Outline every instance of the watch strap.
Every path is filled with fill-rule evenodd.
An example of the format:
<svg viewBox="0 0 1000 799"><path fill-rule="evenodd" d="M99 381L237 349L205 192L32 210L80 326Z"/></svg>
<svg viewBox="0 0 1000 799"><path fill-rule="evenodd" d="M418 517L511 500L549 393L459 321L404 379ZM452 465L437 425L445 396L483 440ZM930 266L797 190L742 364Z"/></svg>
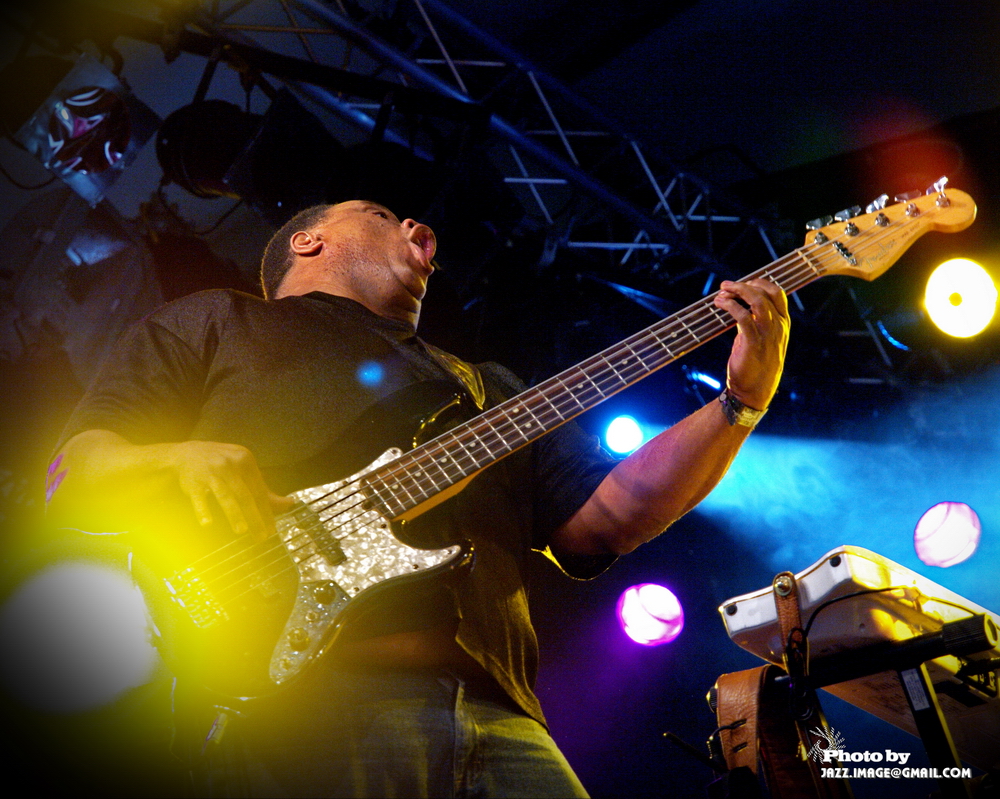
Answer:
<svg viewBox="0 0 1000 799"><path fill-rule="evenodd" d="M768 410L760 410L752 408L744 404L730 393L727 389L722 392L719 399L724 414L729 424L733 426L738 424L753 429Z"/></svg>

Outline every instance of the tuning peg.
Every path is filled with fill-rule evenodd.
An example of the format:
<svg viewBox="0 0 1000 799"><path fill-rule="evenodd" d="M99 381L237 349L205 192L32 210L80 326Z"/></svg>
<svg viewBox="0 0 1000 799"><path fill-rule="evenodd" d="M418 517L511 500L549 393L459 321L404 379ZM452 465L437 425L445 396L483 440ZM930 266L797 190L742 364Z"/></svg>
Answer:
<svg viewBox="0 0 1000 799"><path fill-rule="evenodd" d="M853 206L851 207L840 211L834 214L834 219L837 221L846 221L861 214L861 210L860 206Z"/></svg>
<svg viewBox="0 0 1000 799"><path fill-rule="evenodd" d="M866 206L866 213L871 213L885 208L889 199L887 194L882 194Z"/></svg>
<svg viewBox="0 0 1000 799"><path fill-rule="evenodd" d="M912 191L900 194L899 194L894 197L894 201L898 203L904 202L908 202L921 197L923 193L919 191Z"/></svg>
<svg viewBox="0 0 1000 799"><path fill-rule="evenodd" d="M825 216L814 219L806 223L806 230L817 230L830 224L835 220L832 216Z"/></svg>
<svg viewBox="0 0 1000 799"><path fill-rule="evenodd" d="M944 189L949 180L946 176L942 176L939 180L935 182L929 187L927 189L925 193L929 195L930 194L936 193L940 195L944 193Z"/></svg>

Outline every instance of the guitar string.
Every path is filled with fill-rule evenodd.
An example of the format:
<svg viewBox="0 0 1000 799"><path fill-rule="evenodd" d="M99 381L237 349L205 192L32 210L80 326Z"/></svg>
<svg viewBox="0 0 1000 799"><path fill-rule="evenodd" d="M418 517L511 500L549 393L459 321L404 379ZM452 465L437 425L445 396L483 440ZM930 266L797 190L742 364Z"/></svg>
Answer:
<svg viewBox="0 0 1000 799"><path fill-rule="evenodd" d="M810 255L818 254L821 265L826 266L828 261L836 262L843 256L827 246L838 240L852 238L843 233L819 245L813 242L796 249L745 278L766 277L774 280L790 293L824 274L810 259ZM723 332L735 324L734 320L725 312L711 304L715 294L706 296L669 319L669 324L662 325L665 331L678 323L687 331L687 335L694 338L696 344L700 344L707 340L705 329L710 333L721 322L725 322L724 326L718 329L713 335ZM366 497L363 490L366 486L371 489L375 488L370 482L366 483L364 478L374 474L385 473L378 476L385 486L386 478L394 478L401 468L396 464L403 460L419 463L420 456L413 456L412 451L407 458L401 458L382 469L378 469L367 472L352 482L340 484L335 492L310 500L306 505L313 506L327 500L331 494L342 491L346 486L353 490L353 494L349 492L337 501L314 512L321 513L334 507L339 503L343 503L354 496L361 496L362 500L349 507L339 509L334 518L343 517L365 502L376 503L382 507L386 507L386 500L377 488L372 497ZM569 370L583 377L584 382L590 382L603 399L611 395L605 393L598 384L599 381L606 381L611 375L616 382L623 382L627 385L633 383L635 379L624 380L615 368L604 369L605 374L588 375L586 367L590 361L598 362L614 350L624 347L634 354L638 360L644 364L643 372L649 373L659 367L645 368L644 356L638 353L631 339L626 339L594 356ZM297 551L300 548L294 548L295 536L287 542L281 540L266 548L251 559L254 560L266 557L277 552L278 557L268 563L258 566L248 575L238 578L235 582L215 590L223 591L236 585L243 580L255 576L269 567L281 562L287 554ZM372 508L364 508L361 512L349 517L332 528L327 528L327 524L322 520L299 532L298 539L305 539L303 546L315 540L308 534L317 529L323 529L327 537L358 519ZM655 324L636 335L634 344L644 348L653 350L666 348L659 334L664 332L656 329L661 325ZM507 420L495 425L486 422L482 423L491 429L487 434L502 439L518 426L508 416ZM892 232L895 227L911 219L891 223L869 238L875 240L866 243L873 244L879 239ZM684 322L685 314L689 319L693 314L703 315L708 311L709 319L693 328ZM545 397L541 396L555 413L555 421L565 421L568 417L563 414L562 410ZM419 449L431 450L435 445L440 452L444 446L438 441L445 436L441 435ZM528 407L528 412L540 425L544 429L553 419L541 419ZM788 262L794 263L798 276L788 272L777 276L769 273L777 273L788 266ZM470 461L478 467L480 463L462 446L463 460ZM274 576L278 576L288 570L295 567L294 562L282 569ZM448 481L456 482L441 467L437 467ZM680 354L674 356L667 347L668 358L675 359L688 350L682 349ZM212 579L219 581L236 570L231 570ZM332 536L333 540L339 540L355 533L349 532L339 536ZM469 423L472 435L481 442L481 438L475 430L471 429L472 423ZM572 391L567 389L570 395L569 399L579 404ZM283 515L280 519L286 518L295 514L295 509ZM537 394L544 383L534 388L530 393ZM466 468L455 458L450 459L462 469ZM402 472L406 475L410 475L410 469L403 467ZM506 403L503 403L492 410L503 409ZM418 489L426 497L431 496L422 489ZM803 272L807 278L800 283L796 282L803 277ZM226 547L223 547L210 554L216 554ZM440 490L435 483L435 494ZM499 410L506 417L506 410ZM648 339L655 338L651 345ZM409 494L409 490L404 487L404 491ZM242 565L250 566L253 562ZM819 252L822 248L826 252ZM403 483L400 479L396 483ZM645 358L650 357L646 353ZM433 484L434 478L430 478Z"/></svg>
<svg viewBox="0 0 1000 799"><path fill-rule="evenodd" d="M746 279L751 279L758 276L769 277L775 277L767 273L777 271L782 261L794 260L797 265L797 270L800 272L804 271L807 273L811 270L817 274L810 275L809 279L800 285L792 285L791 281L794 280L794 276L787 274L781 275L781 280L788 279L787 288L789 292L796 290L816 277L821 276L823 273L816 269L815 265L809 262L806 252L809 248L808 244L783 257L763 268ZM702 313L706 310L709 310L714 319L708 319L708 327L710 332L712 327L722 321L727 323L716 332L720 333L734 324L733 320L725 312L715 308L714 305L709 305L705 300L711 300L715 295L711 295L694 304L677 315L674 319L681 320L683 325L690 335L694 337L697 343L701 343L708 338L703 338L705 325L701 325L698 329L693 329L682 321L683 314L687 311L689 317L692 311ZM603 398L611 395L606 395L604 391L596 384L598 380L603 381L607 375L596 375L590 376L586 374L584 367L587 362L576 367L576 371L583 375L584 379L589 381ZM502 439L504 433L508 432L515 424L508 418L507 422L503 422L498 426L487 423L491 433L495 436ZM285 554L282 549L288 550L288 546L282 546L281 542L278 544L263 552L258 557L265 556L275 551L279 553L278 563L282 560ZM307 529L302 533L301 537L309 540L306 543L313 541L307 534L312 530L325 527L324 523L321 520L319 524ZM555 410L559 421L564 421L567 417L563 414L559 408L554 405L549 401L548 403L553 410ZM359 513L340 523L337 527L342 528L359 518L362 514ZM641 331L638 335L643 339L648 339L652 333L655 336L652 328L658 327L655 325L645 331ZM347 508L341 508L336 515L342 517L358 506L356 504ZM385 501L379 490L375 492L376 501L385 508ZM269 566L274 565L273 561L260 567L248 576L253 576ZM616 347L612 347L593 357L591 360L597 360ZM322 496L309 502L310 505L325 501L326 497ZM354 480L353 486L364 486L363 480ZM334 540L338 540L353 533L348 533L341 536L336 536ZM290 568L294 568L294 563L281 570L279 574ZM655 341L654 346L664 347L661 341ZM616 372L616 378L621 381L622 378L612 366L612 371ZM657 366L644 369L644 371L649 372L653 371ZM452 479L443 470L439 468L448 480ZM351 493L346 496L341 498L341 502L351 497ZM353 485L349 483L343 484L337 489L340 490L346 485ZM813 249L817 249L827 243L821 245L813 245ZM529 409L529 413L537 419L537 416ZM338 528L334 528L325 532L329 533L333 532ZM421 489L421 493L428 497L427 492ZM680 356L675 356L668 350L668 354L675 358ZM479 435L472 431L474 436L478 439ZM627 348L634 352L634 348L630 346ZM326 510L333 506L328 506L320 511ZM478 461L473 460L473 463L478 466ZM542 426L544 427L547 421L543 421ZM570 398L577 402L575 396ZM647 346L648 342L644 342L643 346ZM428 442L428 446L434 443L435 442ZM636 356L642 361L642 356ZM834 259L841 256L837 254ZM636 338L637 344L640 338ZM410 492L404 487L408 494ZM407 469L403 469L405 474ZM408 460L414 460L412 457ZM220 578L226 575L220 575ZM368 476L369 472L364 475ZM292 543L291 539L288 543Z"/></svg>

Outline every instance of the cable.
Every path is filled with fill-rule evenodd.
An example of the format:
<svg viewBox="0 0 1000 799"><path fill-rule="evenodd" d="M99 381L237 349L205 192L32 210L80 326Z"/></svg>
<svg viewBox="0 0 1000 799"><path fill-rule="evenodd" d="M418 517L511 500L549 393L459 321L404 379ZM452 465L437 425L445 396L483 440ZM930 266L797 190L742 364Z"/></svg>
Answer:
<svg viewBox="0 0 1000 799"><path fill-rule="evenodd" d="M839 596L822 603L813 611L802 631L804 639L807 639L811 627L817 615L828 607L840 601L868 594L880 593L903 589L908 586L893 586L891 587L876 589L866 589Z"/></svg>
<svg viewBox="0 0 1000 799"><path fill-rule="evenodd" d="M17 180L0 163L0 173L11 183L18 188L27 191L31 191L40 189L50 184L55 180L57 176L52 175L46 180L41 183L34 185L26 185Z"/></svg>
<svg viewBox="0 0 1000 799"><path fill-rule="evenodd" d="M221 215L218 220L209 227L202 230L193 230L192 232L196 235L202 236L210 234L219 228L228 217L241 206L243 205L244 200L241 198L230 208Z"/></svg>
<svg viewBox="0 0 1000 799"><path fill-rule="evenodd" d="M165 183L161 182L157 185L156 194L163 207L177 223L181 225L191 233L198 236L208 235L218 229L232 213L236 210L243 204L244 200L241 198L231 207L227 210L213 223L208 228L201 230L196 230L191 226L189 222L176 213L170 205L164 193Z"/></svg>

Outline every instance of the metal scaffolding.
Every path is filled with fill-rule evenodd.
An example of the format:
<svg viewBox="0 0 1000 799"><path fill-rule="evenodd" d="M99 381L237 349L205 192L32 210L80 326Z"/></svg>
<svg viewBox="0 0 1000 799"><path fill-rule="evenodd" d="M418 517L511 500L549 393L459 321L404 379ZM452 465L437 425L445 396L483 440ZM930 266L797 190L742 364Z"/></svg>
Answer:
<svg viewBox="0 0 1000 799"><path fill-rule="evenodd" d="M91 2L101 8L78 22L77 36L110 44L118 34L159 45L170 62L184 51L205 58L207 63L194 98L200 100L219 63L237 71L248 94L258 87L274 100L279 82L311 108L326 111L326 124L341 142L401 144L414 158L434 164L469 146L466 162L453 157L452 169L488 159L490 179L496 178L521 218L515 223L528 251L527 270L552 266L580 285L605 285L630 301L659 313L668 310L663 295L710 294L720 278L739 278L799 243L790 239L790 221L758 213L640 139L559 81L437 0L204 0L197 4L158 2L158 13L148 16L97 0ZM896 364L840 285L832 283L791 299L796 310L816 331L832 329L868 348L883 370L892 372ZM469 306L481 300L488 282L471 263L468 282L480 281L461 299Z"/></svg>
<svg viewBox="0 0 1000 799"><path fill-rule="evenodd" d="M290 54L297 48L297 57L390 83L384 97L363 96L300 80L285 81L301 95L325 107L347 123L391 141L413 143L404 115L391 113L399 93L418 88L469 108L469 120L480 115L479 131L504 182L560 248L612 252L624 271L651 270L662 277L671 273L664 265L670 256L684 256L685 270L694 265L714 275L738 277L724 261L732 248L749 237L757 239L771 259L779 257L772 243L774 229L735 201L630 134L553 77L532 66L525 59L436 0L401 0L397 3L325 3L318 0L236 0L229 2L206 2L193 21L219 41L242 42ZM568 197L586 206L587 214L565 214ZM261 17L270 13L272 19L262 25Z"/></svg>

